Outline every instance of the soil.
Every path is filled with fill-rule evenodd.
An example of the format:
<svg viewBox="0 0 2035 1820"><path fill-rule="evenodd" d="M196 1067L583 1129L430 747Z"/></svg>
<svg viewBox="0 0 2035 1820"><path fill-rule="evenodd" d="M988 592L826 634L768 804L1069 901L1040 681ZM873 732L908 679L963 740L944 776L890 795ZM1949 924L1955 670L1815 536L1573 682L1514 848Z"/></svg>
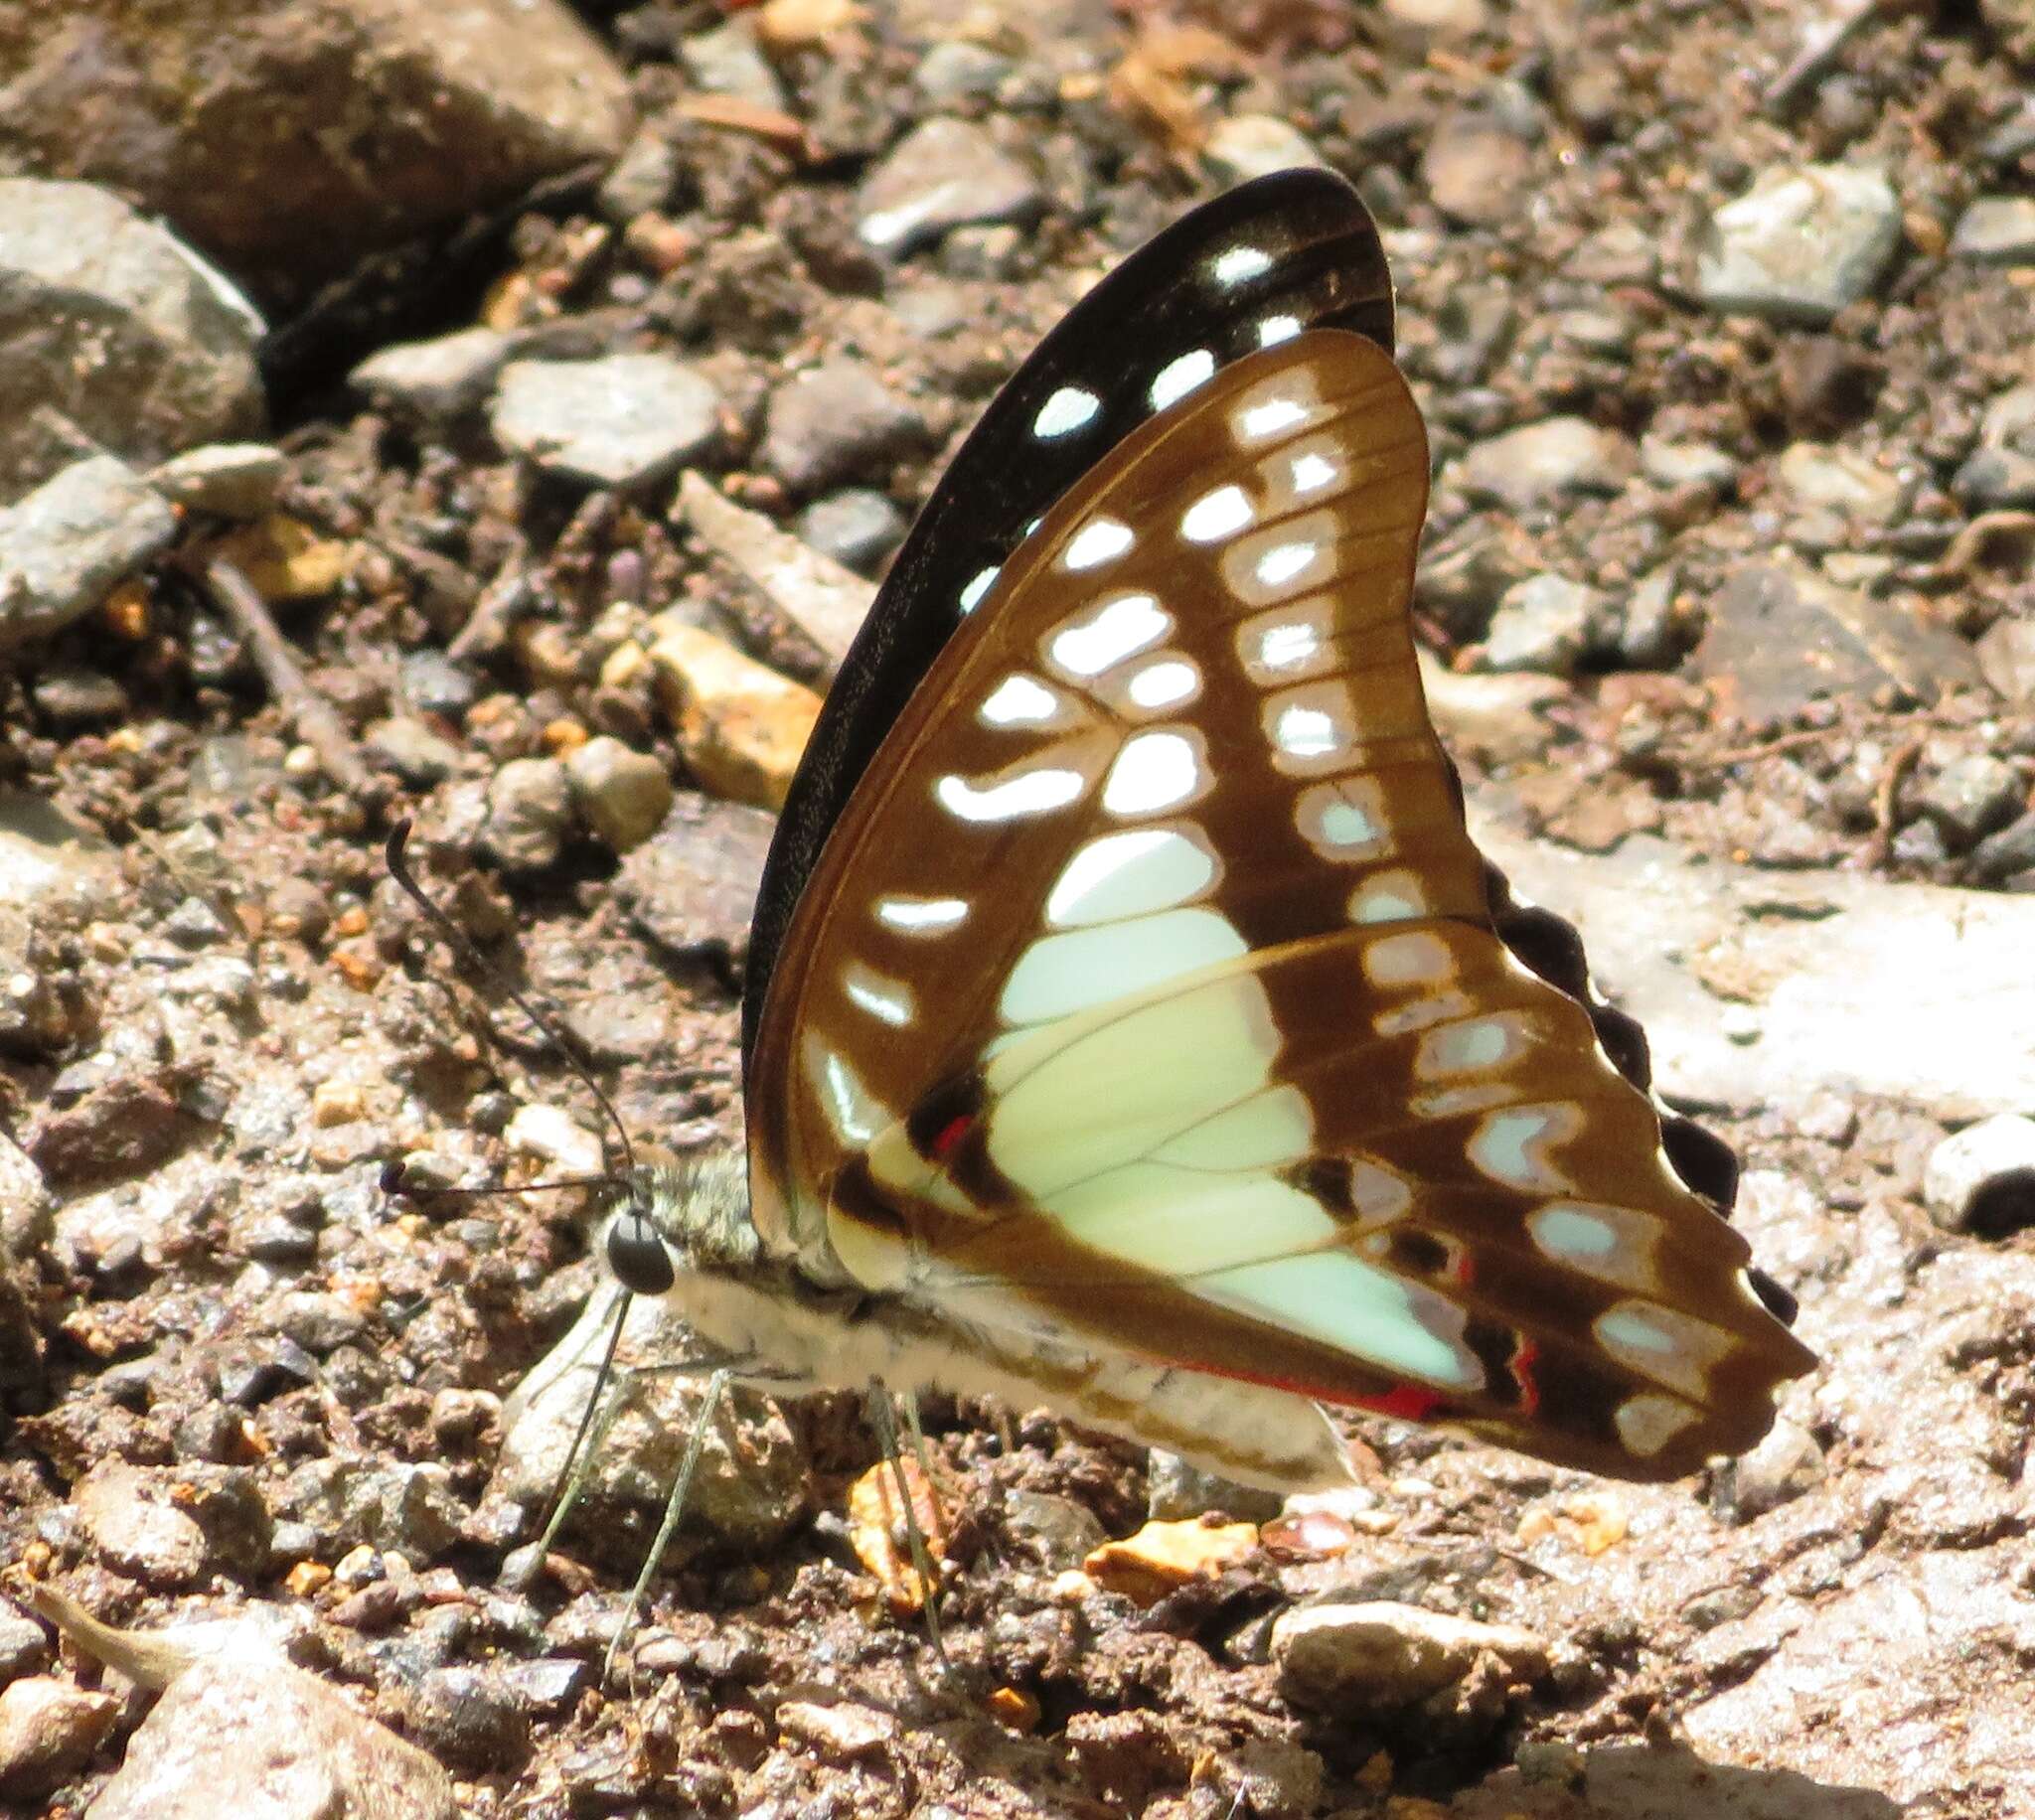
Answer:
<svg viewBox="0 0 2035 1820"><path fill-rule="evenodd" d="M575 1210L554 1195L402 1205L380 1190L384 1159L427 1151L458 1181L522 1179L503 1134L521 1106L590 1111L581 1087L489 986L467 987L386 876L381 840L408 813L425 880L584 1044L629 1132L680 1150L738 1138L738 937L702 912L697 943L653 942L607 848L586 837L544 872L502 875L474 858L474 808L497 767L590 729L686 766L648 687L601 683L615 597L689 607L791 676L822 682L820 655L646 502L536 483L476 435L439 441L326 391L289 397L290 512L358 558L340 594L280 614L312 682L359 739L459 627L425 578L443 568L481 584L521 550L536 611L472 666L478 698L431 721L459 750L444 783L335 791L202 595L166 571L124 640L96 622L54 655L118 680L118 723L78 731L4 682L7 778L101 838L75 856L81 895L42 936L57 994L49 1040L0 1064L0 1108L55 1197L6 1322L15 1422L0 1466L0 1544L118 1622L154 1625L255 1599L309 1609L329 1676L451 1765L471 1813L1661 1816L2035 1816L2024 1687L2035 1645L2025 1467L2035 1341L2030 1241L1940 1233L1920 1206L1921 1164L1945 1129L1923 1112L1863 1104L1742 1112L1716 1120L1750 1169L1742 1223L1827 1364L1787 1396L1791 1457L1666 1488L1617 1487L1389 1424L1363 1431L1375 1457L1354 1539L1320 1559L1263 1553L1152 1607L1063 1581L1051 1551L1010 1518L1018 1492L1063 1499L1124 1536L1148 1508L1142 1457L1022 1413L935 1404L930 1445L963 1488L939 1666L920 1621L891 1618L842 1535L846 1486L875 1455L852 1396L788 1412L815 1464L801 1519L767 1545L683 1542L636 1632L635 1667L596 1684L653 1503L572 1531L527 1595L497 1586L536 1518L491 1492L499 1404L568 1322L593 1280ZM1946 491L1988 399L2029 377L2029 272L1944 256L1956 216L1975 193L2028 188L2027 160L1989 171L1978 148L2027 92L2003 7L1882 7L1787 108L1761 95L1819 17L1804 7L1498 5L1460 43L1271 0L1200 13L1243 50L1233 75L1179 78L1191 115L1282 114L1355 176L1389 231L1403 342L1443 468L1479 437L1557 413L1726 451L1740 480L1704 500L1582 499L1502 522L1442 486L1428 534L1437 560L1489 531L1518 574L1549 567L1615 593L1671 559L1683 636L1660 670L1590 666L1542 708L1547 747L1502 780L1554 837L1598 846L1641 827L1720 857L1973 883L1970 851L1920 834L1919 792L1957 755L2035 753L2035 717L1984 692L1845 694L1755 725L1722 716L1687 651L1720 589L1778 534L1764 465L1795 440L1836 440L1916 482L1902 522L1859 534L1964 639L2033 607L2024 543L1945 562L1960 514ZM854 182L928 105L910 80L928 42L882 8L841 44L779 59L810 152L671 114L671 71L642 7L609 24L687 177L675 219L699 247L683 291L655 287L649 233L601 237L570 204L520 222L484 309L554 312L601 344L709 359L730 396L721 477L746 504L788 515L800 502L750 467L768 387L817 353L851 345L918 407L929 436L853 478L911 508L998 381L1088 281L1193 198L1184 150L1108 90L1127 40L1099 11L1004 21L1029 101L999 116L1047 181L1044 217L983 276L930 250L886 271L854 240ZM1884 166L1907 217L1899 262L1878 296L1813 332L1705 313L1685 288L1696 228L1766 165L1836 159ZM1288 1702L1268 1652L1269 1617L1330 1589L1526 1628L1548 1645L1546 1672L1520 1679L1488 1659L1441 1697L1393 1713L1310 1712ZM1473 114L1521 104L1540 135L1488 221L1450 220L1431 202L1425 155ZM205 1538L195 1564L97 1547L72 1492L107 1460L158 1471ZM561 1698L499 1694L496 1730L432 1717L427 1676L528 1658L584 1664ZM1627 331L1598 346L1571 333L1609 287L1577 272L1586 241L1623 227L1662 257L1660 280L1610 285ZM428 1463L441 1505L365 1514L305 1467L336 1460L379 1487ZM1459 591L1422 602L1445 657L1476 645ZM888 307L910 290L954 305L934 338ZM79 1808L117 1762L118 1733L57 1804Z"/></svg>

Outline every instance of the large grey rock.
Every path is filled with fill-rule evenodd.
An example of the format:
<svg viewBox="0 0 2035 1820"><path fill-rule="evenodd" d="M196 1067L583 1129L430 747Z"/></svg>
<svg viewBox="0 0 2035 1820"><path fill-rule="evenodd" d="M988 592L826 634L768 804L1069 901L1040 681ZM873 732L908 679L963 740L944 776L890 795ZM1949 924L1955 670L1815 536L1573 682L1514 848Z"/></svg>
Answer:
<svg viewBox="0 0 2035 1820"><path fill-rule="evenodd" d="M92 178L136 199L264 298L300 299L379 249L402 245L522 196L544 178L616 157L632 128L628 78L566 5L545 0L181 0L175 5L136 6L131 0L68 0L61 6L14 5L0 11L0 68L9 76L0 122L0 163Z"/></svg>
<svg viewBox="0 0 2035 1820"><path fill-rule="evenodd" d="M985 129L970 122L936 116L913 130L867 175L858 196L859 233L865 243L883 252L901 254L937 238L949 228L966 224L1026 221L1037 214L1044 202L1043 190L1029 170L998 145Z"/></svg>
<svg viewBox="0 0 2035 1820"><path fill-rule="evenodd" d="M1740 563L1710 603L1708 625L1694 657L1698 672L1717 685L1724 707L1741 719L1755 723L1788 717L1816 696L1863 695L1890 682L1923 701L1934 701L1945 688L1972 686L1979 678L1971 646L1911 603L1875 597L1837 584L1795 560L1761 559Z"/></svg>
<svg viewBox="0 0 2035 1820"><path fill-rule="evenodd" d="M170 544L177 531L176 518L167 502L122 461L108 454L73 464L0 515L0 651L59 631L99 604L109 590Z"/></svg>
<svg viewBox="0 0 2035 1820"><path fill-rule="evenodd" d="M712 382L695 369L667 355L641 352L582 362L517 361L502 371L490 424L501 445L548 471L598 486L625 487L652 483L704 451L719 433L719 392Z"/></svg>
<svg viewBox="0 0 2035 1820"><path fill-rule="evenodd" d="M265 417L253 351L265 325L229 282L162 226L145 220L120 199L88 184L0 179L0 498L13 498L94 448L146 466L201 442L258 435Z"/></svg>
<svg viewBox="0 0 2035 1820"><path fill-rule="evenodd" d="M1697 295L1713 310L1757 314L1788 323L1820 324L1874 290L1893 260L1901 234L1901 206L1884 174L1864 166L1811 165L1768 168L1746 195L1714 212L1697 260Z"/></svg>

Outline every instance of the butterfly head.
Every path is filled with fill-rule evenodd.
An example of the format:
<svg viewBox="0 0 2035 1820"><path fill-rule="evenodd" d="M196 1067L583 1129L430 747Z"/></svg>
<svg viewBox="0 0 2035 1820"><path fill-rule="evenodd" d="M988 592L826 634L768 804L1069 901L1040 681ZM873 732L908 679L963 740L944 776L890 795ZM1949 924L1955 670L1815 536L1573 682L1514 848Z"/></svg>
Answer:
<svg viewBox="0 0 2035 1820"><path fill-rule="evenodd" d="M738 1152L717 1151L637 1165L618 1177L619 1195L604 1224L599 1243L600 1256L621 1287L634 1294L658 1296L670 1291L681 1273L750 1273L762 1263L762 1248L750 1215L745 1170Z"/></svg>

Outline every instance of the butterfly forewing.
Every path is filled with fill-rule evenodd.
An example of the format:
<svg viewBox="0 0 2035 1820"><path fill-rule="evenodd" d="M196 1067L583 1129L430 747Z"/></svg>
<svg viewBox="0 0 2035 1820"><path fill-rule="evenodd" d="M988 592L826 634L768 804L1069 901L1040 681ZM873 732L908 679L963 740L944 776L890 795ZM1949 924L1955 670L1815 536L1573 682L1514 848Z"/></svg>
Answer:
<svg viewBox="0 0 2035 1820"><path fill-rule="evenodd" d="M1518 963L1492 923L1491 897L1422 697L1406 610L1428 477L1425 436L1404 380L1373 342L1320 330L1238 361L1123 440L1056 507L935 660L846 808L798 905L751 1054L752 1188L759 1225L829 1272L988 1326L1032 1327L1227 1378L1478 1431L1548 1458L1639 1476L1669 1476L1764 1433L1777 1384L1808 1359L1746 1285L1746 1245L1665 1163L1654 1107L1605 1056L1586 1007Z"/></svg>
<svg viewBox="0 0 2035 1820"><path fill-rule="evenodd" d="M1015 547L1070 486L1136 427L1241 356L1318 327L1344 328L1391 348L1394 311L1388 270L1371 218L1346 182L1324 170L1292 170L1247 183L1196 210L1132 254L1067 314L1000 393L956 455L911 530L831 691L785 806L760 888L749 953L743 1052L753 1051L767 983L791 916L835 820L935 657Z"/></svg>

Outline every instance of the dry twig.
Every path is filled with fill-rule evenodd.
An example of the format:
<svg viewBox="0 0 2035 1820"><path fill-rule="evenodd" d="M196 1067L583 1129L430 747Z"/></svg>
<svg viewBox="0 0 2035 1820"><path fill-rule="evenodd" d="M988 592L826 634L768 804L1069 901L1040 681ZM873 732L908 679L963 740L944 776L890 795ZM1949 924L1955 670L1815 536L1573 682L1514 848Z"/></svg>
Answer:
<svg viewBox="0 0 2035 1820"><path fill-rule="evenodd" d="M266 602L238 566L224 558L214 557L205 562L202 571L204 581L232 623L245 639L254 662L275 699L289 716L299 739L313 750L328 779L357 798L372 794L372 776L335 708L308 684L291 649L270 614Z"/></svg>

